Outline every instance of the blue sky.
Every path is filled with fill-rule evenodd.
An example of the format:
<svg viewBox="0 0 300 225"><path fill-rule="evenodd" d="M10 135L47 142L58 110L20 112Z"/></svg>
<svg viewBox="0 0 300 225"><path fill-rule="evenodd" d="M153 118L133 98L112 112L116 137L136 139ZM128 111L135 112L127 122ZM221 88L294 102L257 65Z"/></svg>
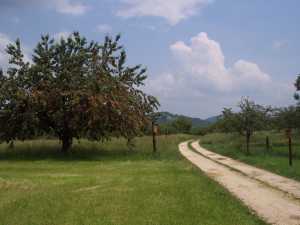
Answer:
<svg viewBox="0 0 300 225"><path fill-rule="evenodd" d="M128 64L143 64L148 67L148 78L144 90L158 97L162 105L161 110L193 116L206 117L219 114L223 107L234 107L242 96L248 96L261 104L282 106L294 104L293 95L294 91L293 83L300 70L300 32L299 28L300 14L300 0L271 0L267 1L253 0L141 0L0 0L0 64L4 69L7 65L7 57L4 52L5 45L19 37L23 43L27 57L30 58L31 50L39 39L41 34L48 33L56 38L67 35L74 30L79 31L89 39L101 42L106 34L122 34L122 41L128 53Z"/></svg>

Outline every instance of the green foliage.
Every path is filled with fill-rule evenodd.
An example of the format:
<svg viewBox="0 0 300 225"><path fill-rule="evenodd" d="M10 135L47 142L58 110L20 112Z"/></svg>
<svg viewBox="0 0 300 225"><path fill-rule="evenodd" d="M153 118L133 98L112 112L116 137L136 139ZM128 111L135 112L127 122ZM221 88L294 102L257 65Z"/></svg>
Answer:
<svg viewBox="0 0 300 225"><path fill-rule="evenodd" d="M166 135L170 134L174 134L179 133L172 124L173 123L166 123L159 125L160 129L160 133L162 134L166 134Z"/></svg>
<svg viewBox="0 0 300 225"><path fill-rule="evenodd" d="M224 108L222 112L222 117L219 121L217 125L219 129L220 129L224 132L236 132L239 128L239 122L238 115L233 112L231 108Z"/></svg>
<svg viewBox="0 0 300 225"><path fill-rule="evenodd" d="M192 121L189 119L183 116L179 116L174 120L168 123L167 123L160 125L160 132L163 134L169 134L184 133L189 134L191 131L192 125Z"/></svg>
<svg viewBox="0 0 300 225"><path fill-rule="evenodd" d="M146 78L146 70L141 65L130 67L126 65L127 54L119 43L120 35L113 38L107 36L102 45L93 41L89 42L76 31L66 39L63 38L57 43L47 35L43 36L35 48L31 64L24 62L20 41L8 46L7 52L10 56L10 67L7 72L7 76L0 75L0 124L3 129L0 138L5 141L11 141L17 139L26 139L34 135L38 132L51 132L63 142L62 150L67 151L72 143L72 139L84 137L94 140L103 140L115 136L129 139L140 134L149 121L149 116L158 106L157 100L152 96L147 95L140 90Z"/></svg>
<svg viewBox="0 0 300 225"><path fill-rule="evenodd" d="M288 106L290 107L277 108L274 114L274 122L279 130L284 129L295 129L300 127L300 110L298 106Z"/></svg>
<svg viewBox="0 0 300 225"><path fill-rule="evenodd" d="M181 117L178 118L172 122L172 126L179 132L185 133L189 133L192 126L192 124L191 120L190 120L186 118L181 116Z"/></svg>
<svg viewBox="0 0 300 225"><path fill-rule="evenodd" d="M212 117L205 120L199 118L191 117L175 114L173 114L169 112L160 112L158 113L157 114L157 120L158 124L164 124L169 123L181 117L185 117L187 119L192 121L192 126L195 127L206 127L215 122L216 118L217 117Z"/></svg>
<svg viewBox="0 0 300 225"><path fill-rule="evenodd" d="M244 136L252 135L254 131L259 130L265 128L270 116L269 113L271 108L266 108L251 101L247 98L242 98L238 105L240 111L236 113L231 110L226 108L223 110L221 119L219 120L218 127L224 132L237 132Z"/></svg>
<svg viewBox="0 0 300 225"><path fill-rule="evenodd" d="M299 96L300 87L300 73L297 77L294 85L296 89L296 93L294 95L295 100L299 101L298 102L298 106L300 102L299 103L300 99L300 94Z"/></svg>
<svg viewBox="0 0 300 225"><path fill-rule="evenodd" d="M247 150L247 154L249 154L249 145L250 139L254 132L258 130L265 129L270 119L270 114L271 110L255 103L255 102L251 101L247 98L242 98L238 105L240 112L235 113L230 109L225 108L223 111L222 119L219 121L218 126L224 132L237 132L242 135L246 137Z"/></svg>
<svg viewBox="0 0 300 225"><path fill-rule="evenodd" d="M267 121L267 117L269 109L255 103L247 98L243 98L239 104L240 112L236 114L236 127L238 132L246 136L248 135L252 135L254 131L263 129L266 121Z"/></svg>

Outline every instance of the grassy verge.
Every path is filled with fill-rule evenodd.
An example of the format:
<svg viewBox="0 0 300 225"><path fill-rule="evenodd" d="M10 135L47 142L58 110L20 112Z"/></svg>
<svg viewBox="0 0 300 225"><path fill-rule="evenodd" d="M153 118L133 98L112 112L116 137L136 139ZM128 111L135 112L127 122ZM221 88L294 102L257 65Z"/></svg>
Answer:
<svg viewBox="0 0 300 225"><path fill-rule="evenodd" d="M294 158L292 167L289 166L288 155L288 147L286 138L283 133L273 132L257 132L253 137L251 143L251 155L248 157L245 153L245 139L237 134L227 134L219 133L209 134L201 138L201 145L206 148L210 150L214 151L220 154L228 156L258 167L260 167L278 174L295 179L300 181L300 153L298 150L300 149L299 134L294 134L293 139L293 148ZM266 150L265 139L267 135L269 136L271 145L271 149L268 151Z"/></svg>
<svg viewBox="0 0 300 225"><path fill-rule="evenodd" d="M201 224L210 225L230 225L234 224L245 225L264 224L245 207L222 188L201 173L179 155L177 147L177 143L192 138L186 135L160 137L158 141L160 154L156 156L151 155L151 137L145 137L136 139L136 148L132 151L126 150L126 142L120 138L104 143L92 143L84 140L75 144L71 156L62 156L56 153L60 146L58 142L45 140L16 143L15 149L7 149L6 145L0 145L0 224L11 225L84 225L121 225L125 224L132 225L169 225L197 225Z"/></svg>

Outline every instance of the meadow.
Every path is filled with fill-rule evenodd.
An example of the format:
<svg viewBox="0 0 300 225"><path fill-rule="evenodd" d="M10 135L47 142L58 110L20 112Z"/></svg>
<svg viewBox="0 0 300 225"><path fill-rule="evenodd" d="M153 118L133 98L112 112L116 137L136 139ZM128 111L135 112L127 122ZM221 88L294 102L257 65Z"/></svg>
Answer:
<svg viewBox="0 0 300 225"><path fill-rule="evenodd" d="M289 166L288 140L284 132L272 131L261 131L255 133L251 139L250 148L250 156L246 155L245 150L245 138L236 133L216 133L208 134L202 137L201 136L200 144L209 150L211 150L223 155L228 156L258 167L265 169L283 176L298 180L300 181L300 136L299 132L294 132L292 138L293 160L293 166ZM266 149L266 136L269 136L270 144L270 149Z"/></svg>
<svg viewBox="0 0 300 225"><path fill-rule="evenodd" d="M140 137L135 140L135 148L128 150L125 139L114 139L108 142L100 143L83 140L74 143L71 154L63 156L58 150L60 146L57 140L38 140L22 142L16 142L13 150L5 144L0 145L0 224L11 225L88 225L121 225L125 224L136 225L177 225L221 225L231 225L235 224L244 225L250 225L265 224L230 194L215 182L211 180L181 157L178 151L178 143L194 137L187 135L173 135L167 137L163 136L158 138L158 154L152 155L151 137Z"/></svg>

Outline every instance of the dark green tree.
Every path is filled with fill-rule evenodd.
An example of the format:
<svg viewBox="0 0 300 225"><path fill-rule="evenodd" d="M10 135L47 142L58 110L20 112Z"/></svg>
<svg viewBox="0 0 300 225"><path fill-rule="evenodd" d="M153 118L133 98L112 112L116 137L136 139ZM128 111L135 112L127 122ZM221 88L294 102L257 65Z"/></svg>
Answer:
<svg viewBox="0 0 300 225"><path fill-rule="evenodd" d="M218 123L218 127L224 132L237 132L241 135L245 136L246 140L246 153L250 155L250 150L249 146L251 137L255 131L263 129L267 127L268 120L270 109L257 104L248 98L242 98L238 105L240 111L235 113L230 109L225 108L222 113L222 117Z"/></svg>
<svg viewBox="0 0 300 225"><path fill-rule="evenodd" d="M241 111L236 114L237 127L236 125L237 129L238 132L246 137L246 153L250 155L249 143L250 145L250 139L254 132L258 130L264 129L266 126L267 117L269 110L269 109L257 104L249 99L250 98L242 98L238 105Z"/></svg>
<svg viewBox="0 0 300 225"><path fill-rule="evenodd" d="M298 102L298 106L300 103L300 97L299 93L300 89L300 73L297 77L295 82L294 85L296 89L296 92L294 96L295 100L299 101Z"/></svg>
<svg viewBox="0 0 300 225"><path fill-rule="evenodd" d="M291 129L289 130L295 129L299 127L300 117L300 111L298 107L296 106L288 106L290 107L277 108L274 113L274 122L276 126L279 130L284 130Z"/></svg>
<svg viewBox="0 0 300 225"><path fill-rule="evenodd" d="M171 126L175 128L174 129L178 132L176 133L189 133L192 127L192 121L189 119L184 117L184 116L180 116L177 118L173 121L172 120Z"/></svg>
<svg viewBox="0 0 300 225"><path fill-rule="evenodd" d="M233 112L231 108L224 108L222 112L222 115L220 120L218 121L216 125L220 131L228 133L229 132L236 132L238 128L239 124L237 123L239 122L237 116L237 114Z"/></svg>
<svg viewBox="0 0 300 225"><path fill-rule="evenodd" d="M7 51L10 56L10 62L11 66L8 70L8 76L1 76L1 98L1 115L0 122L2 126L10 126L10 130L3 132L2 140L10 141L18 138L25 139L38 131L51 132L62 141L62 152L67 152L71 147L73 138L80 138L84 137L94 140L103 140L114 136L118 137L122 136L128 139L140 134L149 121L149 116L158 106L157 99L139 90L146 78L146 70L139 65L131 67L126 65L127 57L123 47L119 45L119 34L116 38L106 37L102 45L93 41L89 42L76 31L66 39L62 38L60 41L56 42L47 35L43 36L34 50L31 64L24 62L20 42L8 46Z"/></svg>

